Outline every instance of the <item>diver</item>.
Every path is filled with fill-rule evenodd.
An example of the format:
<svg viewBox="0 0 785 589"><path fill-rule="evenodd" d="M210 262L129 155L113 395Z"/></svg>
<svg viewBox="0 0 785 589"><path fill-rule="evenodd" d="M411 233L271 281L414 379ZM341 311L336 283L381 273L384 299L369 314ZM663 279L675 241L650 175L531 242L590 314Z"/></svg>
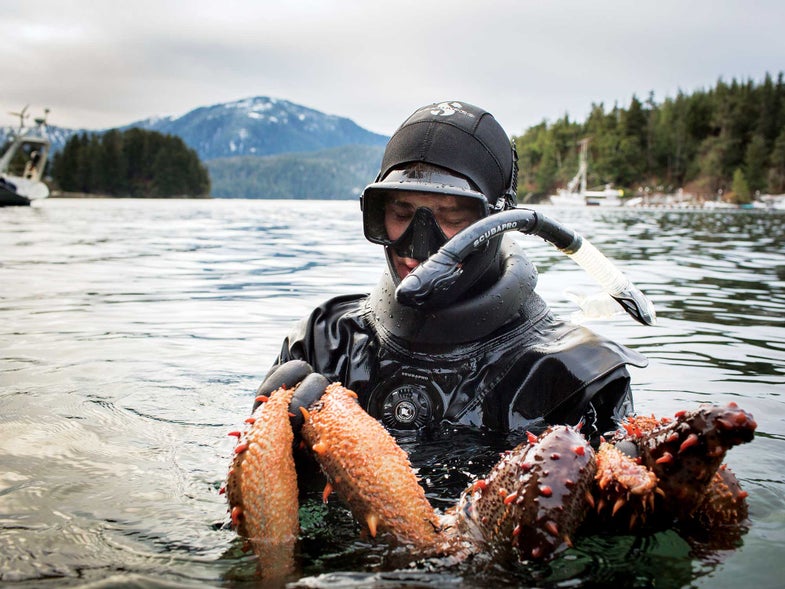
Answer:
<svg viewBox="0 0 785 589"><path fill-rule="evenodd" d="M515 240L503 233L483 237L485 243L462 262L458 279L422 306L395 297L401 281L459 231L470 231L473 223L516 206L517 154L509 138L492 114L467 103L452 101L427 105L417 110L394 132L385 149L378 178L364 189L360 200L365 238L384 247L388 267L371 293L340 296L324 302L298 324L285 339L279 356L256 394L268 394L279 387L299 385L290 409L296 432L303 421L298 407L306 407L319 398L328 383L337 381L357 393L361 406L395 435L422 435L444 426L468 426L499 432L538 433L551 424L582 424L582 432L592 440L617 428L622 419L634 411L627 365L646 366L647 360L636 352L600 336L586 328L557 319L535 289L538 273Z"/></svg>
<svg viewBox="0 0 785 589"><path fill-rule="evenodd" d="M23 173L23 178L28 179L32 179L37 176L38 165L41 159L40 153L36 149L30 153L30 159L26 162Z"/></svg>

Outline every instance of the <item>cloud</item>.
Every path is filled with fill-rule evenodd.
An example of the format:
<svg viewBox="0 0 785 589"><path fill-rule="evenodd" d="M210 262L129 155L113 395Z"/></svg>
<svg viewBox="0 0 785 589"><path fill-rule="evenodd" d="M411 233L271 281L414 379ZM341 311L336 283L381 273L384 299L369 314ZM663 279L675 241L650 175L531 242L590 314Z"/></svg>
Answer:
<svg viewBox="0 0 785 589"><path fill-rule="evenodd" d="M17 110L25 104L52 108L51 122L62 126L96 128L122 125L148 116L182 114L196 107L262 94L287 99L328 113L346 116L375 132L390 133L416 107L436 100L458 99L477 104L493 112L509 132L518 134L534 123L568 114L582 120L593 103L626 105L634 94L643 99L653 90L657 101L678 92L713 86L719 78L761 79L767 71L776 75L785 51L785 38L778 29L785 20L785 7L780 1L664 1L644 4L615 1L456 0L447 2L401 0L221 1L144 0L127 3L74 0L44 0L34 3L0 0L5 25L1 45L0 75L4 81L0 109Z"/></svg>

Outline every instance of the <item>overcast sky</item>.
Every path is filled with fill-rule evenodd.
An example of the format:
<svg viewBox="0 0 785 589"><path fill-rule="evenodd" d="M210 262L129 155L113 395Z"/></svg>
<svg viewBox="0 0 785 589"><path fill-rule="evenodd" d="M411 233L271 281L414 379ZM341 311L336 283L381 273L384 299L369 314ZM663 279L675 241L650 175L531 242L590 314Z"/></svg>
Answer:
<svg viewBox="0 0 785 589"><path fill-rule="evenodd" d="M713 87L719 78L761 81L767 71L774 77L785 68L785 1L779 0L286 0L0 0L0 109L2 126L14 123L7 111L17 111L27 103L35 116L48 106L51 123L62 127L97 129L119 126L150 116L181 115L194 108L254 96L273 96L332 114L348 117L367 129L389 135L416 107L440 100L463 100L491 111L510 134L519 134L532 125L566 114L583 121L593 103L628 105L633 93L644 101L652 90L657 103L677 92Z"/></svg>

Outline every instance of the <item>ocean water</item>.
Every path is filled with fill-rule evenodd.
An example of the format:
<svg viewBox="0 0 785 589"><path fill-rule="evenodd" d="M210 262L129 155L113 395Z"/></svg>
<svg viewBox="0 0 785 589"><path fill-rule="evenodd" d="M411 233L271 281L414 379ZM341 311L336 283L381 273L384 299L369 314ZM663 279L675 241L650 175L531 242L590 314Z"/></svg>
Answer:
<svg viewBox="0 0 785 589"><path fill-rule="evenodd" d="M49 199L30 208L0 209L0 587L253 587L259 585L254 558L229 527L225 499L220 494L234 443L226 434L247 417L256 387L272 362L290 325L327 297L371 289L384 264L381 249L364 241L356 201L177 201ZM475 571L470 564L410 567L395 562L386 546L363 539L341 505L324 506L314 498L304 502L300 568L289 586L351 587L596 587L736 587L740 582L758 589L781 587L781 559L785 549L785 216L780 212L576 209L544 208L540 210L579 231L610 258L655 302L659 325L644 327L623 314L588 321L588 326L641 352L651 360L649 368L632 370L637 412L662 416L706 402L736 402L754 415L759 427L754 441L729 452L727 461L749 493L750 525L734 550L700 551L673 532L641 536L581 537L573 548L546 565ZM469 464L492 463L501 448L480 434L456 444L438 440L412 451L430 496L439 507L450 503L471 475ZM540 272L539 291L558 315L583 320L573 299L600 290L568 257L535 237L519 237Z"/></svg>

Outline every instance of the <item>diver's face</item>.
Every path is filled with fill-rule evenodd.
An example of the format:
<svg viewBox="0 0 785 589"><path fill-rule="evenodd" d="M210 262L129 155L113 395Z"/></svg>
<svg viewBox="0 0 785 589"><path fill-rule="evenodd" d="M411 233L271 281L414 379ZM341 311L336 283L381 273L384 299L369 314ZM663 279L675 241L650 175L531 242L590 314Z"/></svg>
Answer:
<svg viewBox="0 0 785 589"><path fill-rule="evenodd" d="M400 192L389 196L385 206L384 224L388 237L393 241L397 240L408 227L417 209L422 208L427 208L431 210L441 230L448 239L480 218L481 214L474 199L449 195L438 195L416 192ZM403 278L415 268L421 262L415 259L400 256L390 247L390 254L399 278Z"/></svg>

